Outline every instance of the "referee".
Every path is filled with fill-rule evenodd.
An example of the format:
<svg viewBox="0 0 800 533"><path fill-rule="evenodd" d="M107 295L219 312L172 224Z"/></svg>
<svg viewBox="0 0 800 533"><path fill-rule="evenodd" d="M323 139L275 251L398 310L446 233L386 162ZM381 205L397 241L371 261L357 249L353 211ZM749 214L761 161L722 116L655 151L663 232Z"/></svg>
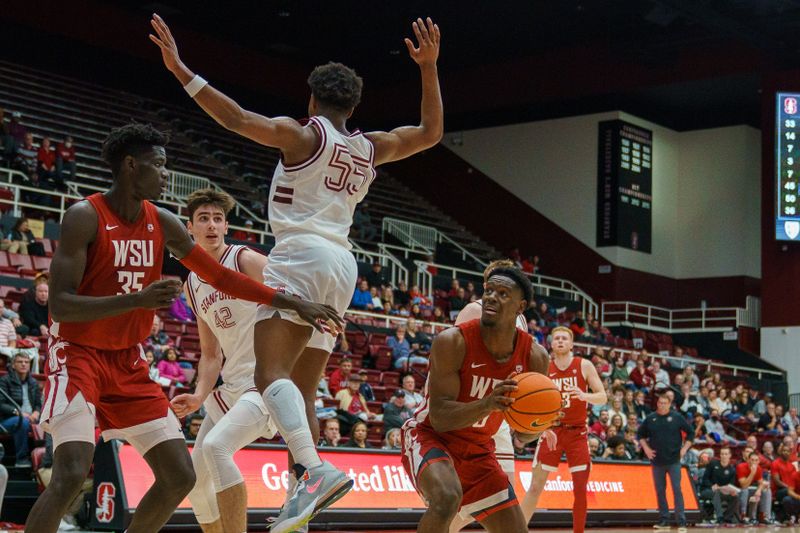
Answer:
<svg viewBox="0 0 800 533"><path fill-rule="evenodd" d="M661 394L658 399L656 412L647 416L638 429L640 443L651 463L660 516L659 523L653 527L657 529L670 529L669 520L669 510L666 495L666 477L669 476L675 503L675 516L679 533L687 533L683 497L681 489L681 460L691 445L693 431L682 415L671 409L671 401L667 394Z"/></svg>

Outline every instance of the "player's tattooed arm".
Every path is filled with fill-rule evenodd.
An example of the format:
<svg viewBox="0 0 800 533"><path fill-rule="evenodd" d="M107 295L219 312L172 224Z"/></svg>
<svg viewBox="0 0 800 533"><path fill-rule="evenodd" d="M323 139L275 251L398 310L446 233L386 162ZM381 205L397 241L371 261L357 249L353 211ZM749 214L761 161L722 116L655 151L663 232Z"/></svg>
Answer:
<svg viewBox="0 0 800 533"><path fill-rule="evenodd" d="M438 26L428 17L425 21L419 19L411 24L417 41L417 47L410 38L404 39L410 56L420 67L422 83L421 118L419 126L403 126L387 132L371 132L366 135L375 145L375 165L403 159L435 145L441 140L443 133L443 109L436 62L439 54L441 34Z"/></svg>
<svg viewBox="0 0 800 533"><path fill-rule="evenodd" d="M427 382L430 405L429 415L432 426L438 432L445 432L465 428L473 425L497 410L505 410L514 400L505 394L517 389L514 380L503 381L496 385L493 391L482 398L471 402L461 402L457 400L461 384L460 370L466 353L466 345L460 331L454 328L442 332L435 338L430 355L430 369Z"/></svg>
<svg viewBox="0 0 800 533"><path fill-rule="evenodd" d="M100 297L94 296L78 295L77 291L82 281L86 269L88 247L94 241L97 230L98 220L97 213L88 201L82 201L67 209L61 224L61 238L53 258L51 266L49 310L54 322L86 322L124 314L138 308L151 308L168 307L180 292L180 282L173 280L159 280L138 292Z"/></svg>
<svg viewBox="0 0 800 533"><path fill-rule="evenodd" d="M319 145L319 138L314 127L305 128L296 120L286 117L270 118L244 109L232 99L210 85L205 85L192 99L212 118L222 126L254 141L264 145L281 149L288 161L296 161L303 160L312 155ZM160 16L154 13L150 23L156 35L150 34L149 38L160 48L165 66L184 87L196 76L180 59L177 44L169 28Z"/></svg>

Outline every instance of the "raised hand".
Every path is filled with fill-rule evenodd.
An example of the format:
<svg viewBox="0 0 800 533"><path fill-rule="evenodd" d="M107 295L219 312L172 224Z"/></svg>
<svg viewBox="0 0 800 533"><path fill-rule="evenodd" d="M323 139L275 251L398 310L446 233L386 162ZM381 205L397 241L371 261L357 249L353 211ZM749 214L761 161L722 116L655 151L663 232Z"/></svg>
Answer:
<svg viewBox="0 0 800 533"><path fill-rule="evenodd" d="M167 69L174 72L181 63L176 43L168 27L162 18L158 15L154 13L151 20L151 25L157 35L149 34L149 38L161 49L162 58Z"/></svg>
<svg viewBox="0 0 800 533"><path fill-rule="evenodd" d="M440 46L440 31L438 25L434 24L429 16L424 23L421 17L411 24L419 46L415 47L413 41L406 37L404 40L411 57L420 67L428 65L434 65L438 58Z"/></svg>

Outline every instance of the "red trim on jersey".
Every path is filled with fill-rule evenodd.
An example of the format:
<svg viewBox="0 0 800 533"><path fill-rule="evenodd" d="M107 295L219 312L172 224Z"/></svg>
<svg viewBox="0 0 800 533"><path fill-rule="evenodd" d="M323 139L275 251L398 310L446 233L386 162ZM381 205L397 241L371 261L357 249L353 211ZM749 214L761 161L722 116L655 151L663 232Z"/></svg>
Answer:
<svg viewBox="0 0 800 533"><path fill-rule="evenodd" d="M346 136L350 138L363 134L362 133L360 129L357 129L348 135Z"/></svg>
<svg viewBox="0 0 800 533"><path fill-rule="evenodd" d="M510 496L511 499L500 503L492 507L490 507L472 515L475 520L478 521L482 520L493 514L494 514L502 510L513 506L519 503L515 496Z"/></svg>
<svg viewBox="0 0 800 533"><path fill-rule="evenodd" d="M221 410L222 408L223 413L227 413L228 409L224 402L222 401L221 396L218 390L214 392L213 396L217 403L220 408Z"/></svg>
<svg viewBox="0 0 800 533"><path fill-rule="evenodd" d="M274 195L272 199L273 202L275 202L292 205L293 201L292 198L282 197L280 196Z"/></svg>
<svg viewBox="0 0 800 533"><path fill-rule="evenodd" d="M316 161L322 154L326 145L327 137L324 126L321 123L317 117L309 117L309 124L314 126L319 130L320 136L320 145L316 152L306 160L292 165L284 165L284 171L289 172L297 171L307 167Z"/></svg>
<svg viewBox="0 0 800 533"><path fill-rule="evenodd" d="M284 194L293 195L294 191L294 188L280 186L276 186L276 192Z"/></svg>

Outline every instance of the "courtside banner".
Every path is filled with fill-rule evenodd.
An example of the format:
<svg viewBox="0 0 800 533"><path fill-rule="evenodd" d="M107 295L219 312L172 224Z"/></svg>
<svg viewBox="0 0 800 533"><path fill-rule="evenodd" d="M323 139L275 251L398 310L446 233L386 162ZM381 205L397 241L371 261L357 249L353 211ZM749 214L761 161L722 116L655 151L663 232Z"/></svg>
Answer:
<svg viewBox="0 0 800 533"><path fill-rule="evenodd" d="M355 480L354 491L334 505L333 509L424 509L423 504L402 467L399 454L368 452L321 451L321 456L349 474ZM632 510L657 509L657 504L650 466L646 464L616 463L594 463L592 469L589 484L588 501L590 510ZM284 501L287 477L285 448L267 448L254 446L238 451L234 458L245 479L248 496L248 508L278 509ZM136 508L153 481L152 472L142 457L129 445L123 445L119 451L119 459L129 508ZM572 484L568 466L563 462L557 472L551 473L539 502L539 509L567 510L572 508ZM517 460L515 490L520 498L527 489L531 479L531 460ZM698 506L685 468L682 477L682 487L687 510L696 510ZM187 498L181 503L180 508L191 509ZM672 507L671 490L667 490L669 501Z"/></svg>

